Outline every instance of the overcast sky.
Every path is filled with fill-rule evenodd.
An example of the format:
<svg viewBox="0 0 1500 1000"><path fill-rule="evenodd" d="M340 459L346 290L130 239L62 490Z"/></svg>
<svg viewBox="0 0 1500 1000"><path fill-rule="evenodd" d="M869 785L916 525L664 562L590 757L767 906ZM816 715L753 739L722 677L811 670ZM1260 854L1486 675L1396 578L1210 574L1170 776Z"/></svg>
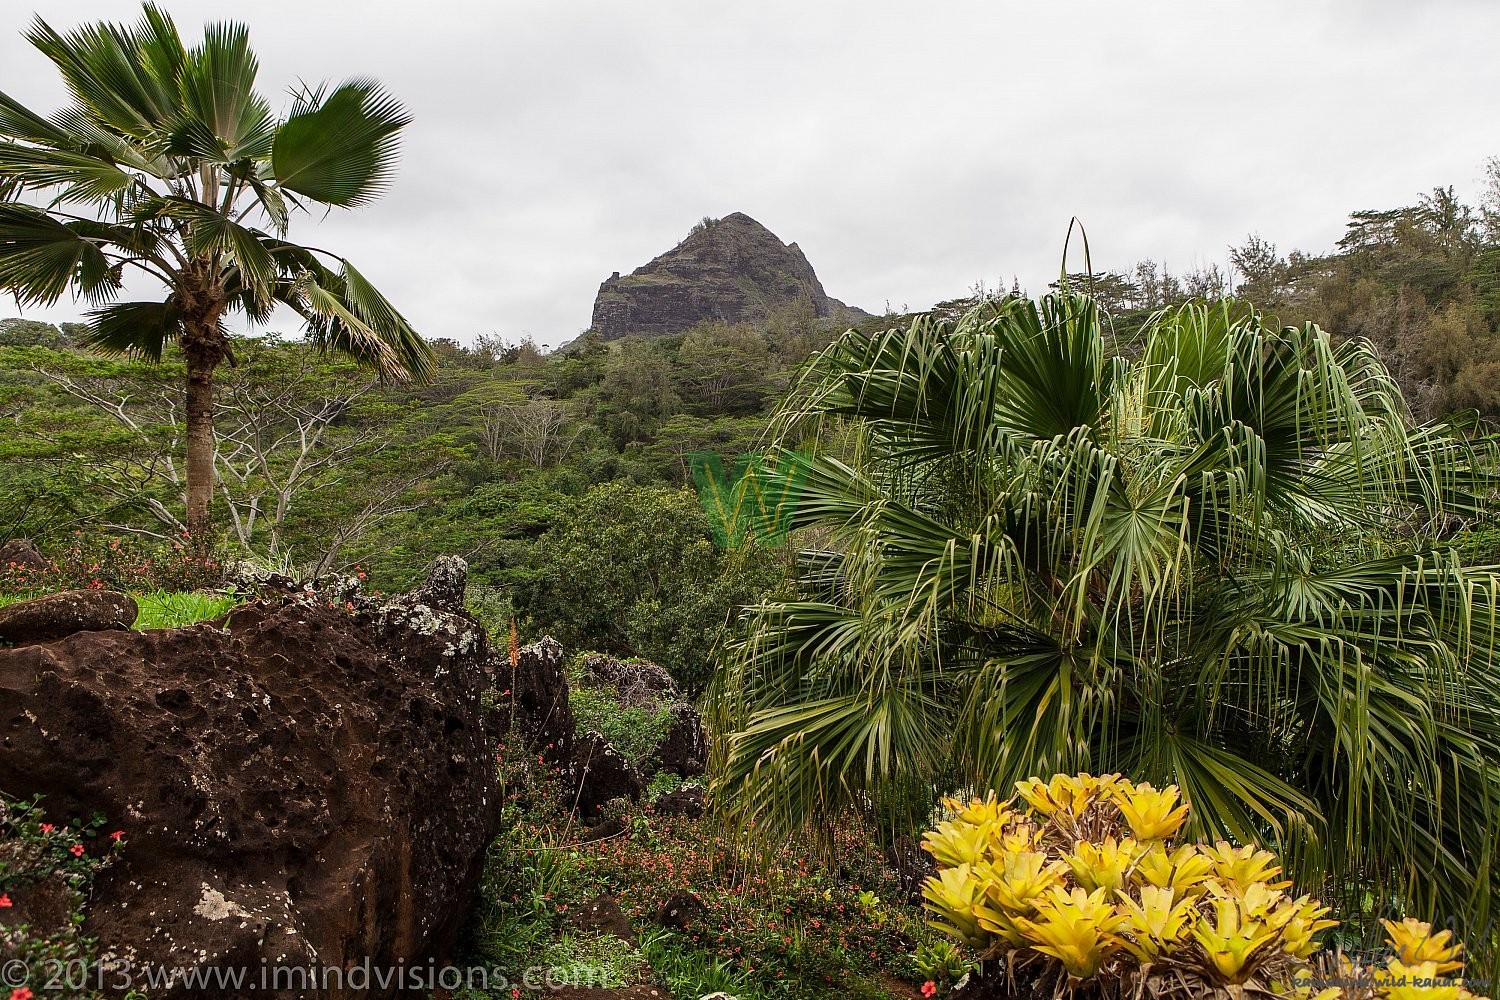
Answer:
<svg viewBox="0 0 1500 1000"><path fill-rule="evenodd" d="M1489 0L1256 0L1252 2L890 2L883 0L704 2L533 0L257 0L166 0L188 37L206 20L246 19L262 63L262 89L281 107L289 84L373 74L406 103L413 118L392 192L370 208L295 222L293 238L343 251L428 335L466 339L487 331L556 345L586 328L598 282L672 247L699 218L744 211L805 251L829 293L864 309L918 308L1015 274L1034 293L1055 277L1070 216L1086 224L1096 268L1121 267L1148 256L1178 271L1225 259L1227 247L1255 231L1286 249L1326 250L1339 236L1349 210L1408 204L1433 185L1452 183L1472 198L1486 158L1500 153L1493 103L1500 91L1500 4ZM19 36L33 9L59 29L92 19L134 20L139 6L119 0L4 0L0 17L0 88L39 110L53 110L65 96L49 64ZM36 318L73 319L80 310L64 303Z"/></svg>

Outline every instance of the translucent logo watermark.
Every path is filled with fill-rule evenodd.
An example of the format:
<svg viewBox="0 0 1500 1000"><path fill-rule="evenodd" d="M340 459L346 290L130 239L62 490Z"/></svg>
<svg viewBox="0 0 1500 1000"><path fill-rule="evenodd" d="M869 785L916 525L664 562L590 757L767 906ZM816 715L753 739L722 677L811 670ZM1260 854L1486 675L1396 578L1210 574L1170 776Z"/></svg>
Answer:
<svg viewBox="0 0 1500 1000"><path fill-rule="evenodd" d="M790 529L808 469L808 458L794 452L765 453L755 452L739 454L730 473L726 475L720 455L712 452L693 452L687 457L702 508L707 515L715 541L722 548L736 548L746 544L776 544L783 540Z"/></svg>

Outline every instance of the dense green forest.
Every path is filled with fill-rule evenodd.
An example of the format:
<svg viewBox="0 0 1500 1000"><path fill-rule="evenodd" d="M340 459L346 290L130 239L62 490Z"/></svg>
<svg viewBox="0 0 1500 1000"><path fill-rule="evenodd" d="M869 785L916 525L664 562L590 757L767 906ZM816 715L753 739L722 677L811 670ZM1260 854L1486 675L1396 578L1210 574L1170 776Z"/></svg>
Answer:
<svg viewBox="0 0 1500 1000"><path fill-rule="evenodd" d="M786 581L787 569L770 550L722 551L698 500L690 455L716 453L726 468L765 442L770 413L799 367L837 333L807 307L782 309L763 329L707 323L681 335L607 342L587 335L561 351L545 354L532 343L482 334L469 343L433 339L438 368L430 382L387 381L353 361L274 334L234 338L232 363L220 371L215 513L225 559L253 558L261 564L315 574L362 572L380 589L409 587L436 554L457 553L469 560L476 598L569 641L656 657L697 687L707 674L707 648L733 607ZM1153 261L1067 279L1095 296L1108 315L1115 350L1132 353L1136 333L1155 310L1191 299L1239 294L1289 323L1319 322L1339 339L1366 337L1389 365L1417 418L1500 416L1500 163L1492 160L1481 203L1466 206L1444 187L1401 209L1354 212L1339 246L1326 254L1283 253L1259 236L1232 250L1233 270L1174 275ZM100 533L147 546L182 534L183 362L170 350L159 366L76 348L85 324L0 320L0 540L28 536L46 550ZM996 293L980 285L932 310L938 317L956 317ZM864 322L868 330L906 326L913 317L889 314Z"/></svg>

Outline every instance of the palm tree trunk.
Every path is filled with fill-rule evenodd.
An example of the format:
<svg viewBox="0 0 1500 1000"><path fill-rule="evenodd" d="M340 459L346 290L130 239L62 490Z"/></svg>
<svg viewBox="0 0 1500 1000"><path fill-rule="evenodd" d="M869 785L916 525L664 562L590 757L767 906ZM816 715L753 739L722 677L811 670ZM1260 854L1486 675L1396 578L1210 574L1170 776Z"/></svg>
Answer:
<svg viewBox="0 0 1500 1000"><path fill-rule="evenodd" d="M186 395L186 495L187 527L197 545L207 544L211 537L211 504L213 495L215 438L214 433L214 371L219 360L212 351L205 349L198 338L188 336L183 338L187 370Z"/></svg>

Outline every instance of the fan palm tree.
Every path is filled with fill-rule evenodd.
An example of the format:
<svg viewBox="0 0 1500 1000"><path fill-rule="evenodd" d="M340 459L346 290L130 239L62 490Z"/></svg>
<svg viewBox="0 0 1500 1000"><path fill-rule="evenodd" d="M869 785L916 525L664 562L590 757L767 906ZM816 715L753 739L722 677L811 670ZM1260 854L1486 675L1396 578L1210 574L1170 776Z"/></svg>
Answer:
<svg viewBox="0 0 1500 1000"><path fill-rule="evenodd" d="M1065 294L982 306L955 325L918 320L909 330L845 335L812 362L785 402L775 433L783 447L818 439L842 444L780 465L802 475L793 523L826 543L803 554L800 599L751 608L716 689L724 736L718 748L718 792L754 829L779 836L850 807L887 806L890 829L911 789L1010 792L1017 779L1088 770L1181 786L1198 837L1277 843L1309 887L1451 913L1481 914L1499 883L1494 865L1500 819L1500 669L1497 665L1497 567L1464 566L1432 538L1486 512L1495 489L1493 448L1441 426L1414 426L1388 372L1365 343L1334 344L1316 327L1273 329L1243 304L1191 305L1153 318L1138 359L1110 358L1095 304L1087 296Z"/></svg>
<svg viewBox="0 0 1500 1000"><path fill-rule="evenodd" d="M207 526L213 489L215 370L233 356L224 321L235 312L260 323L281 303L302 315L312 342L370 364L386 378L427 377L434 367L428 347L391 303L346 259L286 240L291 212L321 206L356 207L370 202L388 185L406 115L400 105L369 79L296 91L285 117L278 118L255 88L258 63L242 24L209 24L200 43L188 48L170 17L149 3L136 26L97 23L60 34L38 18L26 36L61 71L74 103L45 118L0 93L0 287L23 305L50 305L69 293L93 306L87 344L159 362L166 344L176 343L186 368L186 503L188 528L197 534ZM118 302L127 272L148 276L166 287L162 300Z"/></svg>

